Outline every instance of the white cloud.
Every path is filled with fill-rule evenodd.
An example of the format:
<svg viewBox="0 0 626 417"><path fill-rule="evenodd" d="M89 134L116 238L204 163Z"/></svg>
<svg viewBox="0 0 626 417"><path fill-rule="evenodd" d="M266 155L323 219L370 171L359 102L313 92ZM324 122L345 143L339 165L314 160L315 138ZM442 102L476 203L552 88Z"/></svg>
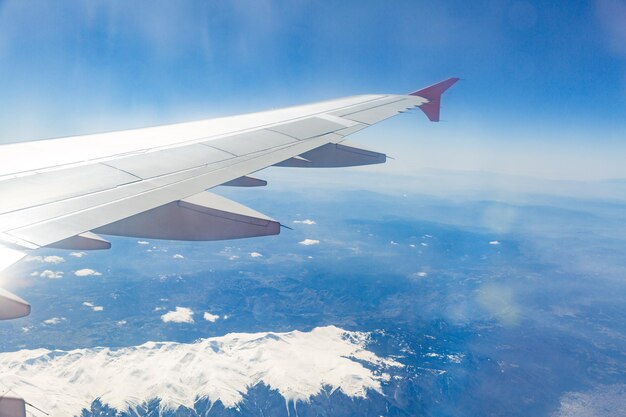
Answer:
<svg viewBox="0 0 626 417"><path fill-rule="evenodd" d="M313 220L309 219L304 219L306 220L294 220L293 223L296 224L314 225L317 223Z"/></svg>
<svg viewBox="0 0 626 417"><path fill-rule="evenodd" d="M393 245L398 245L398 243L392 240L391 242L390 240L390 244Z"/></svg>
<svg viewBox="0 0 626 417"><path fill-rule="evenodd" d="M596 416L609 417L624 417L626 410L626 384L615 384L613 385L598 385L589 391L575 392L568 392L561 397L559 410L551 415L553 417L592 417Z"/></svg>
<svg viewBox="0 0 626 417"><path fill-rule="evenodd" d="M465 356L464 354L450 354L446 355L447 358L450 362L458 364L462 362Z"/></svg>
<svg viewBox="0 0 626 417"><path fill-rule="evenodd" d="M391 359L378 356L367 348L368 333L349 332L329 325L308 332L272 333L239 333L206 339L187 344L171 342L163 343L150 342L139 346L106 349L96 348L80 349L69 352L40 349L0 353L0 361L3 365L3 385L27 398L39 398L38 405L54 416L67 416L80 415L82 410L97 398L121 415L144 405L153 398L160 398L162 410L173 412L181 406L192 408L197 398L205 398L212 403L220 402L229 410L237 408L250 390L259 384L269 386L284 398L286 403L306 402L327 388L352 398L365 398L371 391L382 395L382 383L390 378L388 369L403 366ZM98 370L98 378L93 377L94 368ZM146 366L147 361L159 366Z"/></svg>
<svg viewBox="0 0 626 417"><path fill-rule="evenodd" d="M512 289L501 285L490 284L482 287L477 294L477 301L490 315L504 325L511 326L518 324L521 313L521 307L516 301Z"/></svg>
<svg viewBox="0 0 626 417"><path fill-rule="evenodd" d="M138 241L137 240L137 244L142 245L150 245L150 242L142 240Z"/></svg>
<svg viewBox="0 0 626 417"><path fill-rule="evenodd" d="M121 327L122 326L126 325L127 323L127 321L125 320L121 320L116 322L116 325Z"/></svg>
<svg viewBox="0 0 626 417"><path fill-rule="evenodd" d="M492 241L490 241L489 244L492 245L500 245L500 242L496 240Z"/></svg>
<svg viewBox="0 0 626 417"><path fill-rule="evenodd" d="M104 310L104 307L102 306L97 306L90 302L83 302L82 305L90 308L95 312L100 312Z"/></svg>
<svg viewBox="0 0 626 417"><path fill-rule="evenodd" d="M173 259L184 259L184 256L181 254L175 254L174 256L173 254Z"/></svg>
<svg viewBox="0 0 626 417"><path fill-rule="evenodd" d="M60 271L45 270L39 274L40 277L50 279L59 279L63 278L64 272Z"/></svg>
<svg viewBox="0 0 626 417"><path fill-rule="evenodd" d="M32 262L34 262L57 264L65 262L65 259L60 256L52 255L50 256L31 256L26 258L26 261Z"/></svg>
<svg viewBox="0 0 626 417"><path fill-rule="evenodd" d="M418 278L422 278L427 276L428 275L427 272L421 271L414 273L413 276Z"/></svg>
<svg viewBox="0 0 626 417"><path fill-rule="evenodd" d="M321 242L318 240L312 239L308 239L308 238L301 241L298 243L305 246L315 245L317 245Z"/></svg>
<svg viewBox="0 0 626 417"><path fill-rule="evenodd" d="M80 258L84 257L86 254L86 252L71 252L69 255L73 257Z"/></svg>
<svg viewBox="0 0 626 417"><path fill-rule="evenodd" d="M49 319L43 321L44 324L49 325L55 325L61 323L61 322L66 320L66 318L62 317L53 317Z"/></svg>
<svg viewBox="0 0 626 417"><path fill-rule="evenodd" d="M235 255L233 255L228 258L230 260L234 260L239 259L239 256Z"/></svg>
<svg viewBox="0 0 626 417"><path fill-rule="evenodd" d="M65 262L65 260L63 257L59 256L46 256L43 258L43 262L48 263L57 264Z"/></svg>
<svg viewBox="0 0 626 417"><path fill-rule="evenodd" d="M179 323L194 323L193 317L194 313L190 308L184 307L179 307L177 306L174 311L170 311L162 315L161 316L162 321L166 323L168 322Z"/></svg>
<svg viewBox="0 0 626 417"><path fill-rule="evenodd" d="M205 312L203 316L204 320L211 322L213 322L217 321L220 317L219 315L215 315L208 312Z"/></svg>
<svg viewBox="0 0 626 417"><path fill-rule="evenodd" d="M261 253L257 252L252 252L249 254L252 258L256 258L263 257L263 255Z"/></svg>
<svg viewBox="0 0 626 417"><path fill-rule="evenodd" d="M99 276L103 275L99 272L89 268L84 268L86 269L81 269L74 272L75 275L80 277L93 276Z"/></svg>

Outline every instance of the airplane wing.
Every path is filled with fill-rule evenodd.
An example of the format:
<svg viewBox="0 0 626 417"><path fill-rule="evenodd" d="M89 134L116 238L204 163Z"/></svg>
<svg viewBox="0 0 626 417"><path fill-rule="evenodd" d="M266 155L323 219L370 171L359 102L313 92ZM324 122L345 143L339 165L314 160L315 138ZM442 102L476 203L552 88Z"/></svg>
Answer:
<svg viewBox="0 0 626 417"><path fill-rule="evenodd" d="M439 121L440 95L459 79L451 78L408 95L364 95L257 113L185 123L91 135L4 145L0 148L0 270L16 262L28 252L43 247L83 250L109 248L111 244L99 235L113 235L176 240L218 240L279 234L280 225L277 221L242 205L206 191L219 185L242 186L266 185L264 181L248 175L270 166L307 167L338 167L385 163L385 154L365 150L345 143L346 136L412 108L421 108L431 121ZM29 315L30 305L17 296L0 288L0 320Z"/></svg>

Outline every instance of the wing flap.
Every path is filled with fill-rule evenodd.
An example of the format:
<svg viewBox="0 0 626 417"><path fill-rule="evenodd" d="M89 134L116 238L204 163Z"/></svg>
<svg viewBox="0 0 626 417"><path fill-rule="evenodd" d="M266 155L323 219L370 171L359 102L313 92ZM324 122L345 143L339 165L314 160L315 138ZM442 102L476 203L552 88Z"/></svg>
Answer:
<svg viewBox="0 0 626 417"><path fill-rule="evenodd" d="M131 174L142 179L148 179L205 165L229 159L233 157L233 155L223 151L200 144L195 144L176 148L168 149L120 158L106 163L108 165L117 169Z"/></svg>
<svg viewBox="0 0 626 417"><path fill-rule="evenodd" d="M240 156L262 151L277 147L294 143L295 139L286 135L273 131L262 129L254 132L244 133L231 137L220 138L202 143L207 146L225 151L233 155Z"/></svg>
<svg viewBox="0 0 626 417"><path fill-rule="evenodd" d="M323 135L337 131L353 125L353 123L346 123L342 124L337 122L318 117L312 117L272 127L271 130L284 134L297 139L302 140Z"/></svg>
<svg viewBox="0 0 626 417"><path fill-rule="evenodd" d="M139 181L138 177L111 167L99 163L90 165L28 175L11 179L0 181L0 195L12 197L0 199L0 213L5 213L15 210L36 206L63 199L71 198L90 193L104 190Z"/></svg>

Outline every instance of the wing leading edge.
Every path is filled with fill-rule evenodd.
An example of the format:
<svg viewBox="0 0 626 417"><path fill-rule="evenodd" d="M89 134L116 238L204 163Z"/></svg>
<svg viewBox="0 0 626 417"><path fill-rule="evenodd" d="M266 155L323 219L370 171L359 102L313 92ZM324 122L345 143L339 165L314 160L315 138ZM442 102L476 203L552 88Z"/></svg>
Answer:
<svg viewBox="0 0 626 417"><path fill-rule="evenodd" d="M351 97L260 113L149 128L0 146L0 245L1 270L15 262L28 251L43 247L70 249L108 249L111 244L98 234L145 237L176 240L217 240L278 234L281 225L276 221L247 207L205 191L218 185L241 186L262 186L267 183L248 175L270 166L309 167L341 167L385 163L386 155L344 143L347 136L410 109L420 108L432 122L439 121L441 95L459 79L451 78L407 95L368 95ZM18 296L2 290L0 294L0 319L20 317L30 313L30 306Z"/></svg>

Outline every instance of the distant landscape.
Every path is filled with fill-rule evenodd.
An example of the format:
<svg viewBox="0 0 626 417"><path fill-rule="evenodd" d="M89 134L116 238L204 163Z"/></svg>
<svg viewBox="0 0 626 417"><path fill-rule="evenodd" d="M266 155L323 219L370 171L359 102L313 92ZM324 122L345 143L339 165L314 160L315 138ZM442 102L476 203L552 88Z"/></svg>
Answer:
<svg viewBox="0 0 626 417"><path fill-rule="evenodd" d="M405 178L361 172L342 172L346 180L343 190L326 186L335 173L289 175L270 171L263 177L271 180L267 189L220 189L216 191L276 218L289 228L276 237L220 242L191 243L112 238L113 248L107 252L73 253L51 250L42 252L13 268L12 275L22 277L13 289L33 303L32 316L0 325L0 349L4 352L39 349L132 348L148 342L178 341L191 349L207 337L224 342L215 353L226 354L231 333L277 332L275 344L333 327L338 333L319 345L337 346L331 357L349 368L332 368L345 379L315 384L304 366L285 376L308 386L295 401L287 401L283 387L291 386L287 378L272 386L266 369L256 376L260 382L246 387L239 401L231 404L218 395L224 381L208 379L192 404L177 405L175 391L167 384L139 399L140 407L107 403L104 394L93 397L81 416L128 415L307 415L541 416L626 415L626 311L626 201L623 181L559 183L484 173L425 172L423 177ZM52 367L65 353L41 355L37 366L0 378L1 386L23 388L32 370L51 372L50 377L63 379ZM64 391L59 403L85 401L84 394L77 386L75 399L70 378L57 386ZM111 374L97 369L83 369L94 374L103 393L116 384ZM364 385L364 397L351 392L355 375L373 379L380 388ZM29 401L44 410L54 405L37 397L31 386ZM88 363L89 349L79 352L76 364ZM161 376L175 380L181 377L172 366ZM379 179L373 191L364 185L373 174ZM238 355L242 346L233 344L231 355ZM14 353L0 354L6 365ZM41 387L49 397L56 387ZM361 334L362 339L350 341L351 334ZM314 350L302 360L317 357ZM155 370L145 369L145 378Z"/></svg>

